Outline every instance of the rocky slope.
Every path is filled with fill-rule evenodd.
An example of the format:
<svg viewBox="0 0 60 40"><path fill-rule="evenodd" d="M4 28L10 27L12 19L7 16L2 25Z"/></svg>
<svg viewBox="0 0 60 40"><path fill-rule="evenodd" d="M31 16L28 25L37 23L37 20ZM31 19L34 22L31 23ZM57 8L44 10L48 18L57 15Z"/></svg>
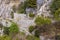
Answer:
<svg viewBox="0 0 60 40"><path fill-rule="evenodd" d="M4 18L2 19L3 20L3 19L7 19L8 18L9 20L11 19L11 15L10 15L13 10L12 9L13 6L16 6L17 7L20 4L20 2L24 2L24 0L0 0L0 17ZM31 33L28 32L28 29L30 25L36 25L34 24L34 21L36 17L34 19L31 20L31 19L30 19L26 16L26 14L17 14L17 13L14 13L14 18L13 21L17 23L20 29L20 31L22 31L26 33L26 35ZM50 10L48 10L49 9L49 5L51 3L51 0L43 0L42 3L38 3L37 5L38 5L38 9L37 9L37 17L39 15L41 16L42 13L46 17L46 16L51 16L49 14L50 13ZM42 37L42 36L40 37L41 38L41 40L44 40L44 37ZM48 40L50 40L49 38ZM6 22L6 21L3 21ZM41 4L41 5L40 4ZM48 11L47 10L48 10ZM10 18L10 19L9 19ZM5 23L6 24L6 23Z"/></svg>

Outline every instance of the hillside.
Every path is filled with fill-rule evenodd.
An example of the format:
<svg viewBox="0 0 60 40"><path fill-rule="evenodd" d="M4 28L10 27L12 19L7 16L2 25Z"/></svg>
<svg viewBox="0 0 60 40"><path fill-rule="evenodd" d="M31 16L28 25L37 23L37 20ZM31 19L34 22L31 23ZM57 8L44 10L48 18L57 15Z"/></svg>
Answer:
<svg viewBox="0 0 60 40"><path fill-rule="evenodd" d="M60 0L0 0L0 40L60 40Z"/></svg>

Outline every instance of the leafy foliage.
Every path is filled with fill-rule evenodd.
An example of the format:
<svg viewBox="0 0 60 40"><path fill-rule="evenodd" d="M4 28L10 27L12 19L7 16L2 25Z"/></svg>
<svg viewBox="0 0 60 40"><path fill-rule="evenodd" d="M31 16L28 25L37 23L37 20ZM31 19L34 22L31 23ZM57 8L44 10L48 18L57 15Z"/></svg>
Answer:
<svg viewBox="0 0 60 40"><path fill-rule="evenodd" d="M47 18L40 17L38 16L35 20L36 25L38 25L49 24L51 23L51 20Z"/></svg>
<svg viewBox="0 0 60 40"><path fill-rule="evenodd" d="M28 35L27 38L27 40L41 40L37 37Z"/></svg>
<svg viewBox="0 0 60 40"><path fill-rule="evenodd" d="M54 38L56 38L56 40L60 40L60 35L58 35Z"/></svg>
<svg viewBox="0 0 60 40"><path fill-rule="evenodd" d="M37 7L36 2L38 0L27 0L27 7L30 8L31 7L32 8L36 8Z"/></svg>
<svg viewBox="0 0 60 40"><path fill-rule="evenodd" d="M34 17L35 16L32 12L31 14L30 12L29 17Z"/></svg>
<svg viewBox="0 0 60 40"><path fill-rule="evenodd" d="M19 29L16 23L12 22L12 23L9 29L11 35L12 33L12 35L19 32Z"/></svg>
<svg viewBox="0 0 60 40"><path fill-rule="evenodd" d="M13 19L14 17L14 13L12 11L11 14L10 14Z"/></svg>
<svg viewBox="0 0 60 40"><path fill-rule="evenodd" d="M9 27L4 27L4 31L2 32L6 35L9 35Z"/></svg>
<svg viewBox="0 0 60 40"><path fill-rule="evenodd" d="M29 29L30 34L34 29L34 26L30 26Z"/></svg>
<svg viewBox="0 0 60 40"><path fill-rule="evenodd" d="M11 40L11 38L9 36L5 35L1 36L0 35L0 40Z"/></svg>
<svg viewBox="0 0 60 40"><path fill-rule="evenodd" d="M51 12L54 16L55 11L59 9L60 7L60 0L53 0L52 4L50 6Z"/></svg>
<svg viewBox="0 0 60 40"><path fill-rule="evenodd" d="M17 12L20 13L24 13L25 12L24 8L25 10L25 6L23 2L19 5Z"/></svg>
<svg viewBox="0 0 60 40"><path fill-rule="evenodd" d="M16 11L16 7L14 5L12 8L15 13Z"/></svg>
<svg viewBox="0 0 60 40"><path fill-rule="evenodd" d="M0 28L2 29L4 27L0 22Z"/></svg>
<svg viewBox="0 0 60 40"><path fill-rule="evenodd" d="M38 30L35 31L35 36L38 37L40 36L40 31Z"/></svg>
<svg viewBox="0 0 60 40"><path fill-rule="evenodd" d="M60 20L60 8L58 10L57 9L55 13L54 16L56 20Z"/></svg>

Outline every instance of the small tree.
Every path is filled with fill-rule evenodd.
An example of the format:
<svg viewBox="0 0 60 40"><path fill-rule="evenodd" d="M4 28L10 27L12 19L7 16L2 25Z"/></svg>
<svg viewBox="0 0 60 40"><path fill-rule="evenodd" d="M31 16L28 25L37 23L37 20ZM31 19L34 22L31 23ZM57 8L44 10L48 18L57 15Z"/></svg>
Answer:
<svg viewBox="0 0 60 40"><path fill-rule="evenodd" d="M4 27L4 31L3 31L5 35L9 35L9 27Z"/></svg>
<svg viewBox="0 0 60 40"><path fill-rule="evenodd" d="M35 20L36 25L40 25L49 24L51 23L51 20L47 18L40 17L38 16Z"/></svg>
<svg viewBox="0 0 60 40"><path fill-rule="evenodd" d="M30 34L34 29L34 26L30 26L29 29Z"/></svg>
<svg viewBox="0 0 60 40"><path fill-rule="evenodd" d="M24 13L25 11L24 3L22 2L19 6L17 12L20 13Z"/></svg>
<svg viewBox="0 0 60 40"><path fill-rule="evenodd" d="M29 17L33 17L32 18L35 16L32 12L31 14L30 12Z"/></svg>
<svg viewBox="0 0 60 40"><path fill-rule="evenodd" d="M32 35L28 35L27 38L27 40L41 40L39 38Z"/></svg>
<svg viewBox="0 0 60 40"><path fill-rule="evenodd" d="M3 26L1 22L0 25L1 31L4 26Z"/></svg>
<svg viewBox="0 0 60 40"><path fill-rule="evenodd" d="M11 40L11 38L9 36L5 35L1 36L0 35L0 40Z"/></svg>
<svg viewBox="0 0 60 40"><path fill-rule="evenodd" d="M9 29L11 35L14 35L19 32L19 29L16 23L12 22L12 23Z"/></svg>
<svg viewBox="0 0 60 40"><path fill-rule="evenodd" d="M57 9L55 13L54 16L56 20L60 20L60 8L58 10Z"/></svg>
<svg viewBox="0 0 60 40"><path fill-rule="evenodd" d="M38 37L40 36L40 31L38 30L35 31L35 36Z"/></svg>
<svg viewBox="0 0 60 40"><path fill-rule="evenodd" d="M58 35L56 36L55 37L56 40L60 40L60 35Z"/></svg>
<svg viewBox="0 0 60 40"><path fill-rule="evenodd" d="M57 11L60 7L60 0L53 0L52 4L50 6L51 14L53 14L54 16L56 9Z"/></svg>
<svg viewBox="0 0 60 40"><path fill-rule="evenodd" d="M16 9L15 4L12 8L15 13L16 11Z"/></svg>
<svg viewBox="0 0 60 40"><path fill-rule="evenodd" d="M36 2L38 0L27 0L28 4L27 2L27 7L34 8L36 8L37 7Z"/></svg>
<svg viewBox="0 0 60 40"><path fill-rule="evenodd" d="M35 20L36 25L40 25L44 24L44 19L43 18L38 16Z"/></svg>
<svg viewBox="0 0 60 40"><path fill-rule="evenodd" d="M13 19L14 17L14 12L10 12L12 13L10 14Z"/></svg>

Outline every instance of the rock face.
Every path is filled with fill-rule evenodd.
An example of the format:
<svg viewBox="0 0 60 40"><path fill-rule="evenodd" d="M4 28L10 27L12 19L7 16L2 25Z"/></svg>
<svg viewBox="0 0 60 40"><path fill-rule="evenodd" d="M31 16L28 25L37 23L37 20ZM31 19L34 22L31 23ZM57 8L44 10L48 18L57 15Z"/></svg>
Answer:
<svg viewBox="0 0 60 40"><path fill-rule="evenodd" d="M7 18L11 18L11 14L10 16L11 12L12 10L13 12L12 7L13 6L15 5L16 7L17 5L18 4L21 2L24 2L24 0L0 0L0 17L2 17L6 19ZM20 31L22 31L26 33L26 35L29 34L28 30L29 26L34 24L34 20L35 19L31 20L26 17L26 14L19 14L15 13L17 14L14 13L14 21L17 22L20 29ZM51 2L51 0L46 1L48 0L37 0L37 4L38 8L37 15L45 14L43 15L48 16L49 14L48 15L49 11L46 10L49 9L49 6L48 6ZM42 39L40 40L44 40L43 37L41 37ZM4 21L5 23L5 20L3 20L2 25ZM5 24L6 26L6 23Z"/></svg>
<svg viewBox="0 0 60 40"><path fill-rule="evenodd" d="M11 14L10 16L11 12L12 10L13 12L12 7L15 6L17 7L20 3L26 1L24 0L0 0L0 17L7 18L11 18Z"/></svg>
<svg viewBox="0 0 60 40"><path fill-rule="evenodd" d="M11 15L10 14L12 10L12 6L14 5L18 5L16 4L20 3L20 0L0 0L0 17L7 18L11 18Z"/></svg>
<svg viewBox="0 0 60 40"><path fill-rule="evenodd" d="M10 14L12 10L11 11L11 6L10 1L4 0L0 0L0 17L6 18L7 16L9 19L10 15ZM7 3L9 4L6 4Z"/></svg>
<svg viewBox="0 0 60 40"><path fill-rule="evenodd" d="M41 7L39 6L38 5L39 10L36 12L39 14L36 14L41 16L41 14L45 16L46 18L46 16L50 16L49 12L50 14L49 5L51 4L52 0L43 0L42 3L43 3ZM39 9L39 7L40 7L40 8Z"/></svg>
<svg viewBox="0 0 60 40"><path fill-rule="evenodd" d="M25 34L26 32L26 35L30 34L28 30L29 26L34 25L35 25L34 22L34 20L29 20L26 15L27 14L20 14L14 13L14 19L17 24L18 24L20 31L24 32Z"/></svg>
<svg viewBox="0 0 60 40"><path fill-rule="evenodd" d="M0 22L3 26L7 26L8 27L11 23L5 19L11 18L12 6L15 5L13 4L18 2L18 0L17 0L0 0ZM3 35L3 28L2 31L0 27L0 29L0 35ZM0 24L0 26L1 26L1 25Z"/></svg>
<svg viewBox="0 0 60 40"><path fill-rule="evenodd" d="M45 1L43 0L37 0L37 5L38 11L42 5L43 5Z"/></svg>

